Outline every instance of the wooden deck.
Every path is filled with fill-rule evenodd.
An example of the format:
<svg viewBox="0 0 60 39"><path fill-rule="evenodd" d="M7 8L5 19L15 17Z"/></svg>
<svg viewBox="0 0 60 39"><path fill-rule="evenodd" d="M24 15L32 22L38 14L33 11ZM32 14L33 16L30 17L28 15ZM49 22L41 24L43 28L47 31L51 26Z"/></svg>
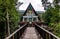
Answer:
<svg viewBox="0 0 60 39"><path fill-rule="evenodd" d="M35 31L35 27L27 27L27 29L25 31L23 37L22 35L22 39L38 39L38 37Z"/></svg>
<svg viewBox="0 0 60 39"><path fill-rule="evenodd" d="M55 35L49 31L40 26L36 24L35 25L33 28L30 24L29 26L31 27L28 27L28 24L24 24L24 25L12 33L12 34L5 38L6 39L60 39L60 38Z"/></svg>

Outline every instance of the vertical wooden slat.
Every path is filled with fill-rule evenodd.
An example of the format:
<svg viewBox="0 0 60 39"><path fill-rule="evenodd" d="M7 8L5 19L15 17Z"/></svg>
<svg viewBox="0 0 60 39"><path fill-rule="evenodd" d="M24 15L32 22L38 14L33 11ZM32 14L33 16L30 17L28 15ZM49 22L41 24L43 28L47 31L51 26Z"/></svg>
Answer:
<svg viewBox="0 0 60 39"><path fill-rule="evenodd" d="M51 34L50 37L51 39L55 39L54 38Z"/></svg>
<svg viewBox="0 0 60 39"><path fill-rule="evenodd" d="M19 39L19 30L17 33L17 39Z"/></svg>
<svg viewBox="0 0 60 39"><path fill-rule="evenodd" d="M46 35L46 39L48 39L47 36L47 32Z"/></svg>
<svg viewBox="0 0 60 39"><path fill-rule="evenodd" d="M38 31L42 37L45 39L60 39L60 38L55 35L44 28L39 26L39 25L35 23L35 26ZM40 31L41 32L39 32L39 31Z"/></svg>
<svg viewBox="0 0 60 39"><path fill-rule="evenodd" d="M12 39L14 39L14 36L12 36Z"/></svg>

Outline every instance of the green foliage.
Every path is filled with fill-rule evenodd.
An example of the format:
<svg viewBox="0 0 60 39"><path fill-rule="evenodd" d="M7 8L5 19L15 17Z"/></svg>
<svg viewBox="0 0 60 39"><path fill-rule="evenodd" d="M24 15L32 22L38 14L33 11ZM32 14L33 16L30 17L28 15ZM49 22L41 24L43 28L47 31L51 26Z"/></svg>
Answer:
<svg viewBox="0 0 60 39"><path fill-rule="evenodd" d="M43 18L44 22L48 23L49 27L51 27L55 30L52 32L55 32L53 33L60 37L60 13L59 9L60 11L60 6L58 4L58 0L55 0L54 3L55 3L55 7L51 7L48 9L46 11L43 15Z"/></svg>
<svg viewBox="0 0 60 39"><path fill-rule="evenodd" d="M7 20L6 14L7 16L7 11L9 15L9 21L11 33L15 30L17 30L15 29L19 26L17 26L18 24L19 16L17 10L16 12L15 4L15 0L0 0L0 39L4 39L6 32L6 30L7 26L6 28L7 24L6 22L7 22L6 18Z"/></svg>
<svg viewBox="0 0 60 39"><path fill-rule="evenodd" d="M54 31L56 35L60 37L60 23L56 24Z"/></svg>

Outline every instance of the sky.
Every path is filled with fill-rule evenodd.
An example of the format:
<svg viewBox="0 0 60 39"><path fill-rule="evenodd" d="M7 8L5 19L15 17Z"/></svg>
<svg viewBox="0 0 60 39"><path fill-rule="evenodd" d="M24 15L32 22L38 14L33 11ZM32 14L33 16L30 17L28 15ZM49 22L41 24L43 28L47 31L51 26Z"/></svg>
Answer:
<svg viewBox="0 0 60 39"><path fill-rule="evenodd" d="M23 3L19 8L19 10L26 10L29 4L30 3L31 3L35 10L38 11L45 11L43 5L42 7L42 3L41 0L18 0L18 2L23 2ZM54 1L51 0L47 1L52 3Z"/></svg>

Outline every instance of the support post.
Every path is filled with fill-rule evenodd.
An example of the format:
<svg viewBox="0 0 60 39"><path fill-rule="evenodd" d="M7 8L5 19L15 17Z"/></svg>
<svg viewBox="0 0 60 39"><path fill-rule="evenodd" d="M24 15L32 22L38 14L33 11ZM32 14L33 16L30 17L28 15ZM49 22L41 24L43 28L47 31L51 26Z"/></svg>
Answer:
<svg viewBox="0 0 60 39"><path fill-rule="evenodd" d="M32 23L33 21L33 16L32 18Z"/></svg>
<svg viewBox="0 0 60 39"><path fill-rule="evenodd" d="M36 18L37 20L38 23L38 17Z"/></svg>
<svg viewBox="0 0 60 39"><path fill-rule="evenodd" d="M29 22L29 16L27 19L27 22Z"/></svg>
<svg viewBox="0 0 60 39"><path fill-rule="evenodd" d="M24 21L24 16L23 18L23 23Z"/></svg>

